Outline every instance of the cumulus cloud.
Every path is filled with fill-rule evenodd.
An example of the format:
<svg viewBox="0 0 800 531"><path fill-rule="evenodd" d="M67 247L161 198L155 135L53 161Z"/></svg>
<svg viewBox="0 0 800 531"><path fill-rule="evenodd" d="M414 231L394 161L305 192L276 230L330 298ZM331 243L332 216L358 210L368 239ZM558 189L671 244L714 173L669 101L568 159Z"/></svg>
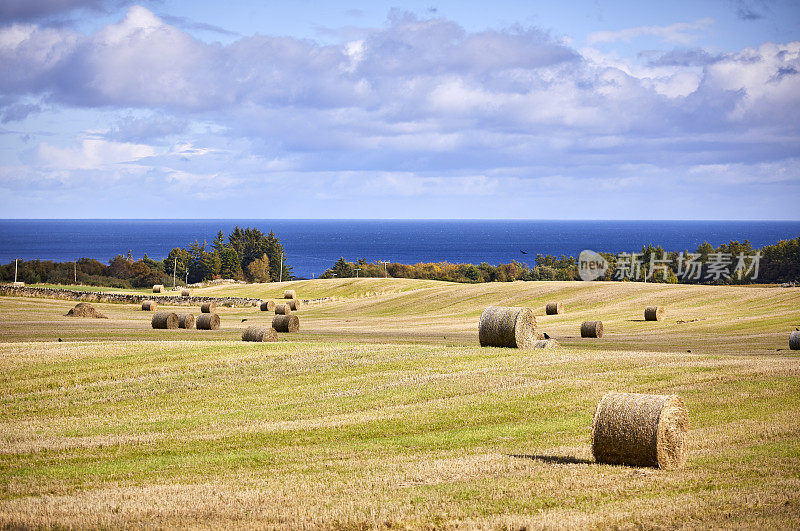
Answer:
<svg viewBox="0 0 800 531"><path fill-rule="evenodd" d="M713 19L705 18L689 23L683 22L665 26L643 26L615 31L600 31L591 33L586 39L589 44L607 43L618 41L630 41L637 38L648 36L656 37L668 42L687 44L695 42L699 33L714 23Z"/></svg>

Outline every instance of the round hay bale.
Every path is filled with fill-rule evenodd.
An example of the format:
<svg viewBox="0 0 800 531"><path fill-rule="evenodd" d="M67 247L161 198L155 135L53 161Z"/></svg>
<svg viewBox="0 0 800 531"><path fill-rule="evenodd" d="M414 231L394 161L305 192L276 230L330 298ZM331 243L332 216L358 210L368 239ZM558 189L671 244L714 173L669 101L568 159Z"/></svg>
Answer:
<svg viewBox="0 0 800 531"><path fill-rule="evenodd" d="M257 342L266 342L277 341L278 339L277 333L275 329L271 327L264 327L250 326L242 333L242 341Z"/></svg>
<svg viewBox="0 0 800 531"><path fill-rule="evenodd" d="M213 313L216 309L216 303L215 301L212 301L208 302L202 303L201 308L201 313Z"/></svg>
<svg viewBox="0 0 800 531"><path fill-rule="evenodd" d="M195 329L195 318L193 314L186 313L178 314L179 320L179 328L190 329Z"/></svg>
<svg viewBox="0 0 800 531"><path fill-rule="evenodd" d="M154 311L157 307L157 303L154 301L143 301L142 304L142 311Z"/></svg>
<svg viewBox="0 0 800 531"><path fill-rule="evenodd" d="M288 303L286 304L276 304L275 307L275 314L278 315L287 315L291 314L291 308Z"/></svg>
<svg viewBox="0 0 800 531"><path fill-rule="evenodd" d="M645 313L644 313L646 321L662 321L665 311L664 307L658 306L650 306L645 308Z"/></svg>
<svg viewBox="0 0 800 531"><path fill-rule="evenodd" d="M482 313L479 324L479 342L482 347L488 346L518 348L530 348L535 340L535 318L530 308L512 307L487 307Z"/></svg>
<svg viewBox="0 0 800 531"><path fill-rule="evenodd" d="M557 302L550 302L546 304L546 315L556 315L564 313L564 307L563 302L559 301Z"/></svg>
<svg viewBox="0 0 800 531"><path fill-rule="evenodd" d="M588 321L582 323L581 328L581 338L602 338L604 329L602 321Z"/></svg>
<svg viewBox="0 0 800 531"><path fill-rule="evenodd" d="M275 315L272 322L272 327L278 332L295 332L299 331L299 318L295 315Z"/></svg>
<svg viewBox="0 0 800 531"><path fill-rule="evenodd" d="M286 299L294 299L296 298L296 294L295 290L286 290L285 289L283 298Z"/></svg>
<svg viewBox="0 0 800 531"><path fill-rule="evenodd" d="M299 300L297 299L291 299L287 303L292 311L297 311L301 304Z"/></svg>
<svg viewBox="0 0 800 531"><path fill-rule="evenodd" d="M151 319L152 328L157 329L176 329L179 325L179 319L177 314L173 312L164 311L160 312L156 312Z"/></svg>
<svg viewBox="0 0 800 531"><path fill-rule="evenodd" d="M683 467L687 458L687 438L689 426L688 413L681 399L675 395L658 395L627 393L606 393L597 405L592 424L592 451L596 461L603 463L655 467L665 469L675 469Z"/></svg>
<svg viewBox="0 0 800 531"><path fill-rule="evenodd" d="M197 317L195 323L197 329L202 330L215 330L219 329L220 325L220 319L217 313L203 313Z"/></svg>
<svg viewBox="0 0 800 531"><path fill-rule="evenodd" d="M164 286L159 284L155 284L157 285L153 285L152 292L155 293L162 293L164 290Z"/></svg>
<svg viewBox="0 0 800 531"><path fill-rule="evenodd" d="M74 308L70 309L66 315L67 316L78 317L95 318L99 318L106 319L107 317L98 311L90 304L81 302L77 304Z"/></svg>
<svg viewBox="0 0 800 531"><path fill-rule="evenodd" d="M792 331L790 334L789 344L790 350L800 350L800 332L796 331Z"/></svg>
<svg viewBox="0 0 800 531"><path fill-rule="evenodd" d="M274 301L263 301L260 306L260 310L263 311L274 311L276 305Z"/></svg>
<svg viewBox="0 0 800 531"><path fill-rule="evenodd" d="M181 292L181 296L184 297L190 297L191 293L190 290L186 289L183 289Z"/></svg>

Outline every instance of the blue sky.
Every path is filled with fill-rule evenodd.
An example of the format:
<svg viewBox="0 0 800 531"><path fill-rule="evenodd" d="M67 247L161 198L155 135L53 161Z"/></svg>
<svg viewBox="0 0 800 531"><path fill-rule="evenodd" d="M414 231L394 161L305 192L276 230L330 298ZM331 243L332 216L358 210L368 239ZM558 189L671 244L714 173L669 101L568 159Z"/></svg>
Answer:
<svg viewBox="0 0 800 531"><path fill-rule="evenodd" d="M553 219L800 219L800 4L794 1L616 2L310 2L67 0L2 0L0 16L0 218L444 218Z"/></svg>

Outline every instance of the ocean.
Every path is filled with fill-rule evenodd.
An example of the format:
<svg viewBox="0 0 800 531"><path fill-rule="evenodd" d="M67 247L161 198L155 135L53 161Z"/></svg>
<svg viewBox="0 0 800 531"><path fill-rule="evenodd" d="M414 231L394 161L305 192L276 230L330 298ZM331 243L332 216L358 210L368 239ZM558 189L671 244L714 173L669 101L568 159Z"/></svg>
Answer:
<svg viewBox="0 0 800 531"><path fill-rule="evenodd" d="M352 261L363 258L370 262L381 260L411 264L420 262L487 263L494 265L515 260L534 265L536 253L577 256L584 249L616 253L637 251L645 244L660 245L668 251L693 250L705 240L715 246L733 240L749 239L755 248L800 236L800 221L587 221L380 220L0 220L0 263L8 263L14 259L70 261L83 257L95 258L107 263L113 256L131 251L136 259L145 254L154 259L163 259L172 248L187 246L194 240L211 242L219 229L228 234L235 227L256 227L265 232L272 230L280 238L295 276L309 278L320 275L339 257Z"/></svg>

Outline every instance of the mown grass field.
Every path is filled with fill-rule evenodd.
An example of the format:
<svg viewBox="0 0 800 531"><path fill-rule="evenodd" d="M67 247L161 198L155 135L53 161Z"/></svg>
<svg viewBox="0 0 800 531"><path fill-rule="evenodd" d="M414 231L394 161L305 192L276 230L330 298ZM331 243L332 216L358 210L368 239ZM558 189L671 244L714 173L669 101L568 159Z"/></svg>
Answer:
<svg viewBox="0 0 800 531"><path fill-rule="evenodd" d="M0 526L73 527L179 526L192 527L490 527L798 527L800 517L800 352L788 350L788 332L800 326L800 288L679 286L646 284L541 282L468 285L397 279L339 279L205 288L193 294L277 298L289 287L302 298L336 297L331 301L301 307L301 331L269 344L242 344L240 334L248 324L267 324L271 317L255 308L219 308L223 326L219 331L151 330L150 315L133 305L95 304L108 320L65 318L74 301L0 296ZM687 468L667 471L595 464L590 452L590 426L595 403L608 391L676 393L688 404L692 425ZM477 347L477 322L482 309L489 304L532 306L539 327L560 341L560 348L541 352ZM591 340L578 337L581 321L600 318L607 336ZM645 305L666 305L667 318L659 324L642 320ZM544 317L544 304L563 299L567 313Z"/></svg>

